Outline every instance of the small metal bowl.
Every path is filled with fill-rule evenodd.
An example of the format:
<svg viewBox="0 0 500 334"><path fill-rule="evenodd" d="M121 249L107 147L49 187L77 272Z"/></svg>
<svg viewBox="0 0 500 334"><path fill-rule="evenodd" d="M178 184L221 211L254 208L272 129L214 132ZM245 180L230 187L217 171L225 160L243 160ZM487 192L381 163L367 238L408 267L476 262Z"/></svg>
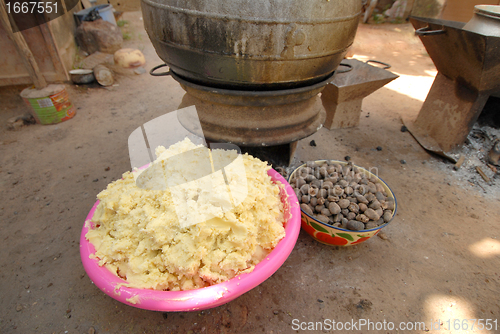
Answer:
<svg viewBox="0 0 500 334"><path fill-rule="evenodd" d="M70 77L72 82L76 84L87 84L92 82L96 79L94 75L93 70L87 69L76 69L74 70L69 71Z"/></svg>

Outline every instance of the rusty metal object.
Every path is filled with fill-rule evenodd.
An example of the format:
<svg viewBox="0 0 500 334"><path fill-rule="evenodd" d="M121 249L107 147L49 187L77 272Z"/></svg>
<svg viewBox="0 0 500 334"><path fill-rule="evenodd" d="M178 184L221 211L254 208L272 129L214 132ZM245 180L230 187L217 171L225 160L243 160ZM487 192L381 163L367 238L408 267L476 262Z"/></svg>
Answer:
<svg viewBox="0 0 500 334"><path fill-rule="evenodd" d="M427 130L425 130L415 125L415 123L413 120L402 118L402 123L406 126L408 130L418 143L425 149L441 156L449 160L455 164L459 161L455 155L455 154L444 151L443 150L438 142L428 134Z"/></svg>
<svg viewBox="0 0 500 334"><path fill-rule="evenodd" d="M374 92L399 76L383 69L354 59L344 59L341 64L349 67L351 71L343 71L340 66L333 78L326 86L321 95L322 102L327 114L326 120L324 126L329 129L353 127L358 126L361 112L362 100L367 96ZM370 60L369 62L375 62L381 64L385 67L390 67L390 65L377 61Z"/></svg>
<svg viewBox="0 0 500 334"><path fill-rule="evenodd" d="M415 121L414 126L420 128L422 133L433 138L443 152L448 152L452 153L465 142L466 138L480 114L489 96L488 94L479 92L450 79L443 74L439 72L436 77L433 84Z"/></svg>
<svg viewBox="0 0 500 334"><path fill-rule="evenodd" d="M159 56L171 67L174 72L195 83L221 88L234 87L264 90L296 87L309 85L321 81L333 73L353 42L359 21L361 1L343 0L330 1L320 0L269 0L264 2L241 0L216 0L212 1L200 0L183 1L169 0L142 0L142 9L145 28Z"/></svg>
<svg viewBox="0 0 500 334"><path fill-rule="evenodd" d="M186 92L178 109L193 105L196 106L197 115L183 114L179 115L179 121L188 130L211 141L220 142L228 142L242 146L272 146L291 143L299 140L312 134L322 127L325 117L325 113L318 95L324 87L330 78L314 85L301 88L271 91L247 91L222 89L198 85L182 78L170 71L174 79L178 81ZM197 124L201 124L202 129L198 128Z"/></svg>
<svg viewBox="0 0 500 334"><path fill-rule="evenodd" d="M425 18L412 17L410 19L427 51L436 66L438 73L415 122L411 125L405 123L416 139L427 149L442 155L449 156L464 143L467 136L482 110L489 96L500 92L500 59L497 54L500 47L500 38L481 34L463 29L466 23ZM425 145L431 141L432 145Z"/></svg>
<svg viewBox="0 0 500 334"><path fill-rule="evenodd" d="M109 86L113 85L114 81L114 77L112 71L104 65L101 64L96 66L93 70L94 75L96 80L100 85L105 86Z"/></svg>
<svg viewBox="0 0 500 334"><path fill-rule="evenodd" d="M439 72L451 79L458 81L460 85L467 86L475 90L488 92L500 90L500 72L498 68L500 61L497 50L500 48L500 38L492 36L483 35L475 32L464 30L465 23L426 18L411 17L410 20L416 30L423 28L428 29L427 34L419 35L420 39ZM435 31L444 31L444 33L433 35L428 33Z"/></svg>

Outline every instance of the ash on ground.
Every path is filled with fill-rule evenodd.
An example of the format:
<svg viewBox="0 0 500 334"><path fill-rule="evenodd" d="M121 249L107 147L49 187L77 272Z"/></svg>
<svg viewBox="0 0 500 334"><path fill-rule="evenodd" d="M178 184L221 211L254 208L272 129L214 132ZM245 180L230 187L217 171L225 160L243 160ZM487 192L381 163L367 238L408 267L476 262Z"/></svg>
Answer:
<svg viewBox="0 0 500 334"><path fill-rule="evenodd" d="M466 142L459 153L457 159L462 154L465 158L464 162L457 170L453 165L448 162L444 162L441 167L452 171L454 178L458 179L458 183L464 186L479 189L487 196L500 196L500 161L493 162L490 157L490 153L495 145L498 149L500 138L500 102L500 97L490 96L481 113L477 121L468 135ZM498 160L498 154L496 159Z"/></svg>
<svg viewBox="0 0 500 334"><path fill-rule="evenodd" d="M500 139L500 129L476 123L473 127L469 134L465 144L459 153L466 158L463 163L457 170L454 165L447 162L443 162L447 169L453 171L453 176L463 183L467 184L475 188L480 188L486 195L492 195L500 192L500 166L492 164L489 158L489 153L496 141Z"/></svg>

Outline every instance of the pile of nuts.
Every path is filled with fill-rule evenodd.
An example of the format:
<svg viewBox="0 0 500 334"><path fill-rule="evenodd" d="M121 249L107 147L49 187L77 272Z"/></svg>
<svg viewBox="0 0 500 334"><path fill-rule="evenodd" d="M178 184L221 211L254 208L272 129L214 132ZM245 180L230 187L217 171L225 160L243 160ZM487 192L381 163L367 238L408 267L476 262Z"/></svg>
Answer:
<svg viewBox="0 0 500 334"><path fill-rule="evenodd" d="M392 219L395 208L395 199L389 196L380 180L374 177L369 177L368 173L364 172L350 162L344 165L334 161L310 161L295 171L290 180L290 184L296 193L302 211L322 222L340 228L357 231L375 228L388 222Z"/></svg>

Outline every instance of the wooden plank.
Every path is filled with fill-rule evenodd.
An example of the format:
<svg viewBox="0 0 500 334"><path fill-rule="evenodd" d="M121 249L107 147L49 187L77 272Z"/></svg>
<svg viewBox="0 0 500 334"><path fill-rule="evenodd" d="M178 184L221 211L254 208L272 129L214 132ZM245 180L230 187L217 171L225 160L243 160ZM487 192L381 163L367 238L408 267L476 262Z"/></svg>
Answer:
<svg viewBox="0 0 500 334"><path fill-rule="evenodd" d="M60 73L65 79L69 81L70 79L69 75L61 59L59 51L54 41L54 37L50 28L50 24L49 23L41 24L39 27L41 31L43 36L53 64L56 72Z"/></svg>
<svg viewBox="0 0 500 334"><path fill-rule="evenodd" d="M454 166L454 170L458 170L463 164L465 161L465 157L464 155L460 155L460 156L457 162Z"/></svg>
<svg viewBox="0 0 500 334"><path fill-rule="evenodd" d="M63 10L63 14L66 14L68 11L66 5L66 1L62 0L64 1L61 1L61 3Z"/></svg>
<svg viewBox="0 0 500 334"><path fill-rule="evenodd" d="M92 7L92 6L89 0L81 0L82 5L84 9L86 9Z"/></svg>
<svg viewBox="0 0 500 334"><path fill-rule="evenodd" d="M24 85L28 85L33 83L33 81L29 75L25 74L21 74L9 75L5 76L0 74L0 87L5 86ZM48 82L52 82L61 81L60 74L53 72L44 72L44 76Z"/></svg>
<svg viewBox="0 0 500 334"><path fill-rule="evenodd" d="M42 89L46 87L47 83L41 72L37 63L24 37L20 31L14 33L11 24L15 25L14 20L10 20L9 17L4 0L0 0L0 20L8 36L14 44L34 84L37 89Z"/></svg>
<svg viewBox="0 0 500 334"><path fill-rule="evenodd" d="M480 166L476 166L476 170L484 180L487 183L491 182L490 181L490 179L484 172L481 168Z"/></svg>

